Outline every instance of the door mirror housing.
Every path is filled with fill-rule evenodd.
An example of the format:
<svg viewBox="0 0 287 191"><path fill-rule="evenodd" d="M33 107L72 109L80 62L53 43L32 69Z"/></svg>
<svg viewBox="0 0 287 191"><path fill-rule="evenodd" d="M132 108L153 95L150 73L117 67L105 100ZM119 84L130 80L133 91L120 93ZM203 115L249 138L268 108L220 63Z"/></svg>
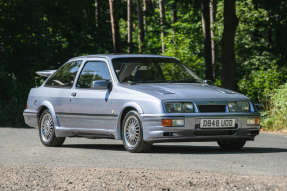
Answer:
<svg viewBox="0 0 287 191"><path fill-rule="evenodd" d="M208 85L211 83L211 80L203 80L202 83Z"/></svg>
<svg viewBox="0 0 287 191"><path fill-rule="evenodd" d="M111 90L112 88L112 82L108 80L94 80L96 81L92 81L92 88L95 89L102 89L102 90L106 89Z"/></svg>

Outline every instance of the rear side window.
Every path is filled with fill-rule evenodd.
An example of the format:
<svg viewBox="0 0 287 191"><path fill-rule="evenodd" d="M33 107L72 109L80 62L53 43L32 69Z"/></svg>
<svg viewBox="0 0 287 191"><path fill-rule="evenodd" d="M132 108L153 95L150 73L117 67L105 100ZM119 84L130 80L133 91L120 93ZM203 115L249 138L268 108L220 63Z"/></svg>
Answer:
<svg viewBox="0 0 287 191"><path fill-rule="evenodd" d="M75 78L82 61L74 61L66 64L58 69L53 76L49 79L45 85L47 87L57 87L68 88L73 86L74 80Z"/></svg>
<svg viewBox="0 0 287 191"><path fill-rule="evenodd" d="M93 81L100 80L107 80L107 81L111 79L108 67L106 63L101 61L91 61L86 63L82 70L76 86L78 88L91 88L92 86Z"/></svg>

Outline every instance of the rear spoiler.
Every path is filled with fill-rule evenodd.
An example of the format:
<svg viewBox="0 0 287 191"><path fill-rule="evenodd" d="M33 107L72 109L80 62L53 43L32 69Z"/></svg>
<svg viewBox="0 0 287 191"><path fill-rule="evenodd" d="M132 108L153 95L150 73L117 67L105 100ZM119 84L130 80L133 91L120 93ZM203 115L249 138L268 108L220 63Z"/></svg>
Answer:
<svg viewBox="0 0 287 191"><path fill-rule="evenodd" d="M40 76L47 77L51 76L54 72L55 73L56 70L44 70L42 71L37 71L36 74Z"/></svg>

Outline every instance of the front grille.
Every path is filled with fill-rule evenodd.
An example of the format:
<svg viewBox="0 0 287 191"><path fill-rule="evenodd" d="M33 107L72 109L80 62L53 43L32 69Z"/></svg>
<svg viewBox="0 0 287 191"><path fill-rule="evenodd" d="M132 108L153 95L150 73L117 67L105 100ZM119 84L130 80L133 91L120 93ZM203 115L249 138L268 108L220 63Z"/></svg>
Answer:
<svg viewBox="0 0 287 191"><path fill-rule="evenodd" d="M199 112L204 112L202 113L209 112L225 112L226 108L226 105L198 105Z"/></svg>

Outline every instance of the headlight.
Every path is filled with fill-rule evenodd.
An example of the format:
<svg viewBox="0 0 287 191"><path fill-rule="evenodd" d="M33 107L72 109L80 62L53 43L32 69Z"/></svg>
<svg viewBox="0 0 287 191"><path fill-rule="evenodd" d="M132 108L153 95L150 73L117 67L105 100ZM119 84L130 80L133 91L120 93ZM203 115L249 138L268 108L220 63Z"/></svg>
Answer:
<svg viewBox="0 0 287 191"><path fill-rule="evenodd" d="M194 107L192 102L169 102L165 104L166 112L171 113L190 113L194 112Z"/></svg>
<svg viewBox="0 0 287 191"><path fill-rule="evenodd" d="M250 107L249 102L240 101L238 102L234 102L228 103L229 112L248 112L250 111Z"/></svg>

